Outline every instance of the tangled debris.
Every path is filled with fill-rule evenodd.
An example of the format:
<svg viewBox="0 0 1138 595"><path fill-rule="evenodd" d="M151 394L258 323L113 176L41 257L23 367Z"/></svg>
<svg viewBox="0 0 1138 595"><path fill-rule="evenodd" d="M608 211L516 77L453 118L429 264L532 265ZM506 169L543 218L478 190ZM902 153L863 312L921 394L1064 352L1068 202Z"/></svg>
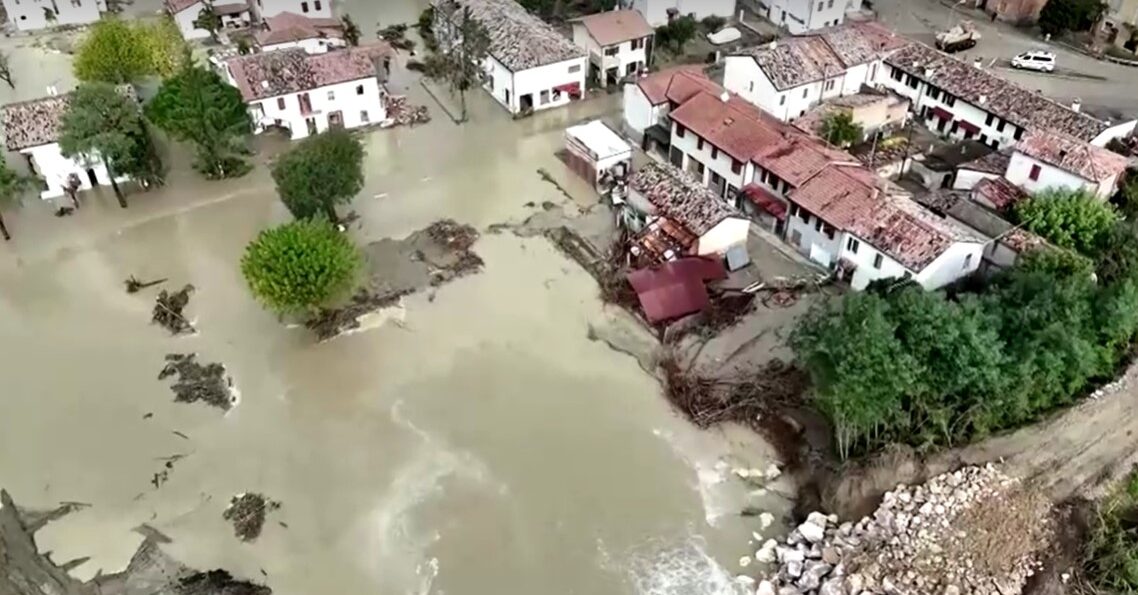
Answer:
<svg viewBox="0 0 1138 595"><path fill-rule="evenodd" d="M168 278L163 278L151 281L144 282L137 279L135 276L132 275L123 281L128 294L132 294L136 293L142 289L157 285L165 282Z"/></svg>
<svg viewBox="0 0 1138 595"><path fill-rule="evenodd" d="M478 255L470 250L479 237L478 232L472 226L460 224L449 218L432 223L425 231L426 236L440 248L434 256L421 251L419 255L423 261L433 266L431 282L431 286L438 286L453 279L480 271L485 262Z"/></svg>
<svg viewBox="0 0 1138 595"><path fill-rule="evenodd" d="M233 525L236 536L243 541L247 542L255 540L261 533L268 513L280 508L280 503L269 499L259 493L244 493L233 497L229 505L223 513L223 518Z"/></svg>
<svg viewBox="0 0 1138 595"><path fill-rule="evenodd" d="M359 318L369 313L394 305L405 296L411 294L414 290L396 290L383 293L375 293L364 289L359 291L353 296L348 305L338 308L321 310L316 315L305 322L305 327L315 332L319 340L325 340L360 326Z"/></svg>
<svg viewBox="0 0 1138 595"><path fill-rule="evenodd" d="M920 487L901 486L886 494L876 513L855 523L837 524L837 517L814 512L781 543L768 539L755 554L756 561L777 564L777 572L758 584L758 595L825 595L851 593L927 593L961 595L1021 592L1026 580L1038 570L1037 555L1048 546L1052 529L1047 499L989 464L984 467L970 467L935 477Z"/></svg>
<svg viewBox="0 0 1138 595"><path fill-rule="evenodd" d="M182 289L171 294L164 290L160 291L152 315L152 322L156 322L168 330L174 335L194 332L194 328L183 314L184 309L188 304L191 293L195 290L192 285L187 284Z"/></svg>
<svg viewBox="0 0 1138 595"><path fill-rule="evenodd" d="M171 388L175 395L175 402L190 403L201 401L224 410L230 409L237 401L232 389L232 379L225 374L225 367L220 363L201 364L196 361L196 354L178 354L172 353L165 356L166 365L157 377L160 381L177 374L178 378Z"/></svg>
<svg viewBox="0 0 1138 595"><path fill-rule="evenodd" d="M200 572L187 576L180 581L177 589L178 595L270 595L272 591L267 587L250 582L237 580L228 572L224 570L212 570L205 572Z"/></svg>
<svg viewBox="0 0 1138 595"><path fill-rule="evenodd" d="M388 117L381 123L381 127L386 128L397 126L415 126L427 123L431 120L427 106L409 104L406 96L398 95L388 95L385 100Z"/></svg>

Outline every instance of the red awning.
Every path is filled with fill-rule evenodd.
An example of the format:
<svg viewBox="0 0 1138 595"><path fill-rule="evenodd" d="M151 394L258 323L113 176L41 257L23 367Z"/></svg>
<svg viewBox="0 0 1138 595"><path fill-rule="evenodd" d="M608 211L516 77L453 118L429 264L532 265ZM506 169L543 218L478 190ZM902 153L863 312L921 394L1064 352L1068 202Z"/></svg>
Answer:
<svg viewBox="0 0 1138 595"><path fill-rule="evenodd" d="M953 114L941 107L937 106L929 109L929 113L933 116L937 117L947 122L951 122L953 119Z"/></svg>
<svg viewBox="0 0 1138 595"><path fill-rule="evenodd" d="M559 85L554 87L554 90L567 93L571 95L575 95L579 96L581 94L580 83L575 82Z"/></svg>
<svg viewBox="0 0 1138 595"><path fill-rule="evenodd" d="M974 134L980 131L979 127L971 123L964 120L960 120L956 122L960 128L967 132L970 132Z"/></svg>
<svg viewBox="0 0 1138 595"><path fill-rule="evenodd" d="M742 190L744 196L754 204L764 211L773 216L778 220L785 220L787 212L786 204L777 198L774 194L762 187L756 184L747 184Z"/></svg>

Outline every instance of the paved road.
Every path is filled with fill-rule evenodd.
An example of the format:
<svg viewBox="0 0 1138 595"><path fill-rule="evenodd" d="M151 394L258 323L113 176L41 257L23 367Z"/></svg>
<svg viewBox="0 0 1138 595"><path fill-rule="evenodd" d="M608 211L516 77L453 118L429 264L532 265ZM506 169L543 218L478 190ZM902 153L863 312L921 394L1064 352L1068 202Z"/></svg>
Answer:
<svg viewBox="0 0 1138 595"><path fill-rule="evenodd" d="M1017 29L1002 23L992 23L978 12L948 7L937 0L876 0L874 6L881 20L902 34L932 44L936 32L949 27L963 18L971 19L983 36L976 48L956 54L964 60L982 57L986 65L995 60L1005 60L1021 52L1033 49L1046 49L1055 53L1060 71L1053 75L1000 68L1000 75L1031 89L1037 89L1060 102L1070 102L1077 98L1082 100L1084 109L1105 118L1120 119L1124 116L1138 117L1138 69L1101 61L1059 45L1044 42L1037 31Z"/></svg>

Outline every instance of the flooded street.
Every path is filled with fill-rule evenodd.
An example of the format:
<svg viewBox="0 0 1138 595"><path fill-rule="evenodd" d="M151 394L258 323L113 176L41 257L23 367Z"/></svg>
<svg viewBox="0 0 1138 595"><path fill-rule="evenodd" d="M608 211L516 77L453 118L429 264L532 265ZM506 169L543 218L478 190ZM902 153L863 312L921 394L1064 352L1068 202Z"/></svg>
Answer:
<svg viewBox="0 0 1138 595"><path fill-rule="evenodd" d="M730 474L738 466L766 467L773 460L769 447L747 432L700 432L670 409L657 382L631 358L587 337L590 325L636 329L621 313L602 307L594 280L544 239L485 233L474 249L486 262L484 271L409 297L355 333L320 344L303 328L287 328L252 300L237 267L243 248L259 230L288 219L263 166L239 180L207 184L176 163L166 189L133 196L131 209L120 211L109 194L94 196L72 218L51 218L48 204L32 203L7 217L15 239L0 248L0 374L4 381L0 434L0 483L20 504L36 508L74 500L92 505L38 532L39 545L58 561L91 556L71 573L83 579L123 568L143 537L132 530L144 522L174 540L162 548L195 569L222 568L286 594L496 595L518 593L601 595L728 594L758 523L738 513L750 505L782 515L789 505L780 485L760 496ZM360 243L409 234L445 216L484 230L491 224L522 221L546 200L575 208L593 205L597 198L554 157L566 124L616 107L616 96L519 122L511 121L481 93L472 98L473 123L455 127L418 87L409 87L413 101L429 105L435 118L428 126L367 133L366 188L351 206L362 218L350 231ZM231 411L174 403L168 382L156 380L166 353L194 353L203 362L223 362L241 397ZM197 288L187 310L198 333L175 338L149 322L155 288L129 296L122 288L127 276L168 279L169 290L190 282ZM257 541L241 543L221 516L232 495L256 491L280 502ZM417 14L416 2L392 2L398 18ZM548 170L573 195L571 200L537 173ZM175 455L182 455L158 487L151 481Z"/></svg>

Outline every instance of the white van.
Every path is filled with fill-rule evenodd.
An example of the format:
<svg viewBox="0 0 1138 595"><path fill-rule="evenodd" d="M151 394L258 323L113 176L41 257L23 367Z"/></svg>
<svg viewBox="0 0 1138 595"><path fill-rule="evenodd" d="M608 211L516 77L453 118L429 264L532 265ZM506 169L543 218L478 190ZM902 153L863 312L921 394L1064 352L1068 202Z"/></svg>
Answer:
<svg viewBox="0 0 1138 595"><path fill-rule="evenodd" d="M1012 67L1022 69L1033 70L1041 72L1053 72L1055 68L1055 54L1045 51L1028 51L1020 54L1014 57L1011 62Z"/></svg>

